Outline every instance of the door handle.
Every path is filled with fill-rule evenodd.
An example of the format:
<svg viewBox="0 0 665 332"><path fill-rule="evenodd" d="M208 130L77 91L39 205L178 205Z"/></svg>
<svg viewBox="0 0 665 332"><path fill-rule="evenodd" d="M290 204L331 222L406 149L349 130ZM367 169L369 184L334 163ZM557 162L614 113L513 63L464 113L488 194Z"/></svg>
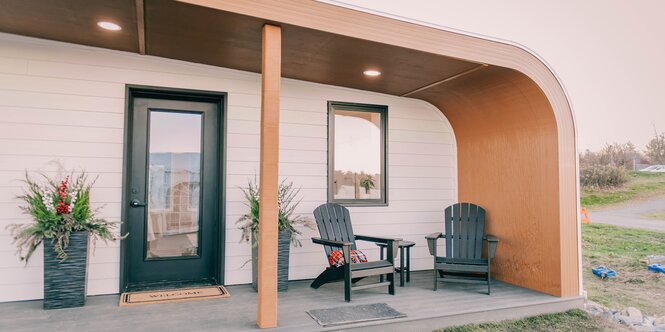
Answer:
<svg viewBox="0 0 665 332"><path fill-rule="evenodd" d="M141 203L138 199L132 199L134 200L130 201L130 207L145 207L146 205L145 203Z"/></svg>

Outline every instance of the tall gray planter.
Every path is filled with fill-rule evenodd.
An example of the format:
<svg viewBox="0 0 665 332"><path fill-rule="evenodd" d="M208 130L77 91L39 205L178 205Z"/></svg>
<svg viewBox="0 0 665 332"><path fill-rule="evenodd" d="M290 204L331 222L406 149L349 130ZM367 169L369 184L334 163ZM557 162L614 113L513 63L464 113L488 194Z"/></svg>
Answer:
<svg viewBox="0 0 665 332"><path fill-rule="evenodd" d="M69 244L66 251L68 256L65 261L60 262L50 240L45 239L44 244L44 296L43 309L53 309L79 307L85 305L87 255L88 247L88 231L72 232Z"/></svg>
<svg viewBox="0 0 665 332"><path fill-rule="evenodd" d="M286 230L284 231L280 231L278 237L278 291L288 291L288 286L289 259L291 236L292 231ZM252 283L254 290L258 290L258 248L255 244L256 239L252 235Z"/></svg>

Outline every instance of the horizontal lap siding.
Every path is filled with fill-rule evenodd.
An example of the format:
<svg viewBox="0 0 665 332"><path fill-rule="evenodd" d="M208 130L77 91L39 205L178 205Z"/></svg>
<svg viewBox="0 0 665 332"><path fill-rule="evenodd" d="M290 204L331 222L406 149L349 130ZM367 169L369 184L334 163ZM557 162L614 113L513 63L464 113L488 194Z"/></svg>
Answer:
<svg viewBox="0 0 665 332"><path fill-rule="evenodd" d="M438 110L420 101L284 79L282 87L280 141L280 176L293 181L295 185L301 187L302 201L296 212L312 216L310 211L327 200L327 101L338 101L388 105L389 124L388 161L389 207L359 207L350 209L355 233L393 236L416 242L411 257L414 270L431 268L431 261L423 235L441 230L443 209L457 198L456 153L453 133L447 121ZM243 112L241 116L229 112L229 124L240 123L244 131L229 128L229 143L237 141L253 151L253 157L247 149L242 156L243 163L227 167L227 178L229 182L239 179L237 185L242 185L253 175L258 164L259 130L259 110L255 113ZM291 248L290 279L306 279L316 277L327 265L322 247L311 243L310 237L318 235L316 230L300 228L303 247ZM226 283L244 283L251 280L251 266L243 265L249 258L249 245L237 241L241 232L230 226L227 231ZM246 211L241 191L228 185L227 198L227 221L228 227ZM359 242L359 246L372 258L379 258L378 247L371 243Z"/></svg>
<svg viewBox="0 0 665 332"><path fill-rule="evenodd" d="M251 283L251 264L242 265L250 258L250 245L237 242L241 235L234 222L247 210L238 186L242 186L259 171L260 76L256 74L162 59L0 34L0 181L0 302L42 298L42 255L39 249L27 267L17 259L6 224L29 222L29 217L21 214L16 196L22 192L21 178L25 170L55 174L57 167L49 162L56 159L69 168L83 168L99 177L92 194L93 205L101 207L103 216L116 221L120 220L124 133L125 85L130 84L227 92L226 137L226 241L225 280L227 284ZM457 193L455 141L449 124L438 110L420 101L285 79L282 85L280 141L280 177L287 177L300 187L303 200L296 212L310 216L313 209L327 200L327 100L389 105L389 207L351 208L356 233L403 237L418 243L412 250L413 269L427 269L430 263L423 235L440 230L443 208L455 200ZM88 291L89 295L117 293L119 280L119 244L97 242L96 250L90 257ZM295 279L314 278L325 266L324 251L309 240L317 231L302 228L302 248L292 248L290 278ZM359 243L371 258L378 257L378 249L373 244Z"/></svg>
<svg viewBox="0 0 665 332"><path fill-rule="evenodd" d="M92 194L93 205L101 207L102 216L115 221L120 221L125 111L125 84L172 87L229 92L229 113L257 112L259 105L257 97L260 90L257 75L148 57L64 44L48 42L2 34L0 38L0 162L0 301L33 299L42 297L42 253L39 249L26 267L18 259L5 225L31 221L17 207L20 202L14 197L22 192L23 187L20 181L26 169L54 175L57 169L50 161L59 160L66 168L82 168L99 176ZM119 280L119 244L98 241L94 252L90 257L88 294L117 293ZM239 169L229 162L229 167Z"/></svg>

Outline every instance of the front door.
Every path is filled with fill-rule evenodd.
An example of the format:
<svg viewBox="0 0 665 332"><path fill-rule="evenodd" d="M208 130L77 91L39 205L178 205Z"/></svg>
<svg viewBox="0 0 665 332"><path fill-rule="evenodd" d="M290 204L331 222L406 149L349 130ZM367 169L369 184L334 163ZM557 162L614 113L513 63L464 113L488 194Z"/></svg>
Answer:
<svg viewBox="0 0 665 332"><path fill-rule="evenodd" d="M220 153L221 103L193 97L173 96L165 97L137 94L130 99L128 155L125 202L126 230L129 234L125 246L124 290L135 290L157 288L167 288L219 283L220 249L220 176L221 172Z"/></svg>

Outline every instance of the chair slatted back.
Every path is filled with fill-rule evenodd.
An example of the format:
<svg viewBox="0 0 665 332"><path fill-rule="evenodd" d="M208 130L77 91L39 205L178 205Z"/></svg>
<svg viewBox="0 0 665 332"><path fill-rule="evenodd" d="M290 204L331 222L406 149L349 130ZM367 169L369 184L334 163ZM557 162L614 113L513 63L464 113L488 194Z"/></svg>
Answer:
<svg viewBox="0 0 665 332"><path fill-rule="evenodd" d="M445 235L446 257L450 258L473 259L482 259L482 248L485 224L485 210L477 205L470 203L458 203L445 208Z"/></svg>
<svg viewBox="0 0 665 332"><path fill-rule="evenodd" d="M322 239L341 241L354 243L353 244L350 249L356 249L355 238L352 228L350 215L348 209L338 204L328 203L319 206L314 211L314 215L320 235ZM332 251L342 249L329 246L324 246L325 252L328 257Z"/></svg>

